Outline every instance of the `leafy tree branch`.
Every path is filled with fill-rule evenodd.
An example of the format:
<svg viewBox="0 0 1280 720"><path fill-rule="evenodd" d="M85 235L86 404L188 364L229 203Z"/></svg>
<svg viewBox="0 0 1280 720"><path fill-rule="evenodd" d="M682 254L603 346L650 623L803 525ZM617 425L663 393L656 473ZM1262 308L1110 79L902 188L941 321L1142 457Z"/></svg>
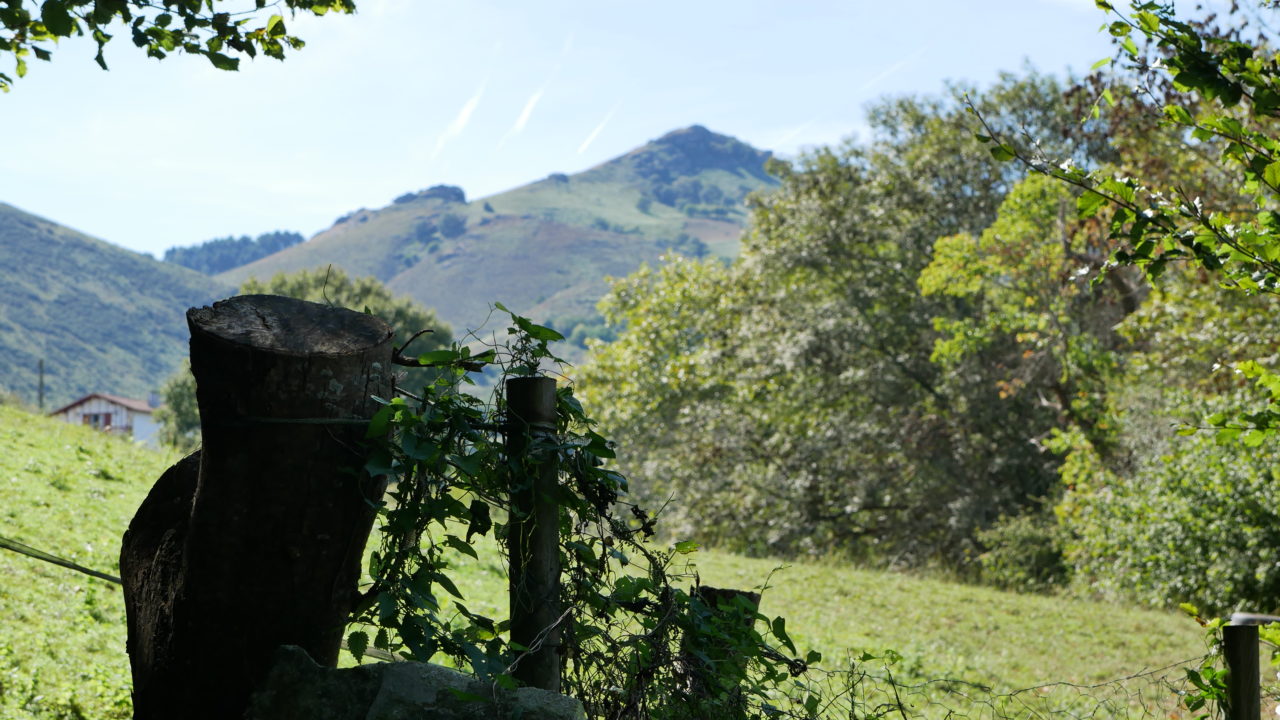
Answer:
<svg viewBox="0 0 1280 720"><path fill-rule="evenodd" d="M127 33L131 42L149 57L161 59L174 52L205 56L215 68L235 71L243 57L265 56L283 60L287 50L299 50L305 45L302 39L288 32L285 16L305 12L320 16L330 12L352 13L356 8L353 0L119 0L5 0L0 3L0 53L14 58L14 75L20 79L28 73L28 59L51 60L54 49L63 39L89 37L97 44L96 63L106 70L105 46L122 32ZM9 91L15 77L0 71L0 89Z"/></svg>

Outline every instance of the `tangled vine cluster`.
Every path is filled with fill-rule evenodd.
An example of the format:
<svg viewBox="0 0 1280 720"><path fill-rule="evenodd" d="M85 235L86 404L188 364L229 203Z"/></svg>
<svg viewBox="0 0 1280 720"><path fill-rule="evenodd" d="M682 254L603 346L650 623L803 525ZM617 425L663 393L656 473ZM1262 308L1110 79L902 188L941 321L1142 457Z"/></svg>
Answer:
<svg viewBox="0 0 1280 720"><path fill-rule="evenodd" d="M708 593L698 588L695 575L677 569L679 558L698 549L691 540L661 550L646 542L654 533L656 517L628 500L626 478L608 466L614 444L600 433L567 382L556 389L556 427L552 439L539 438L528 452L536 463L552 458L558 468L560 590L563 612L558 619L564 692L582 701L590 716L615 718L704 717L722 710L771 716L806 715L803 686L791 681L821 657L815 652L800 660L782 619L761 616L752 593ZM548 347L562 337L558 332L511 313L508 341L475 354L464 343L418 356L415 363L436 369L436 379L419 394L400 390L371 420L368 472L391 479L381 508L381 546L370 557L369 574L373 580L356 611L347 646L358 659L372 647L420 662L441 656L499 687L514 687L513 667L528 649L509 641L510 621L474 613L449 571L460 557L478 558L476 544L489 537L505 552L513 514L511 491L527 474L528 458L509 457L504 435L510 428L504 389L507 378L537 376L564 363ZM498 382L491 402L465 390L476 384L471 374L496 370Z"/></svg>

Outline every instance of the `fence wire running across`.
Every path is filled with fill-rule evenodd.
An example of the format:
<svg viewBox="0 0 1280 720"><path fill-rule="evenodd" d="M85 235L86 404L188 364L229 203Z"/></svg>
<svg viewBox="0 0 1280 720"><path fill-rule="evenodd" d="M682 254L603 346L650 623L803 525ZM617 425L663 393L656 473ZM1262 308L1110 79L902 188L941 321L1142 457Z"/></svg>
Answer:
<svg viewBox="0 0 1280 720"><path fill-rule="evenodd" d="M812 720L1140 720L1147 718L1174 720L1221 716L1217 707L1208 705L1194 712L1185 706L1184 699L1197 690L1187 675L1201 666L1207 655L1104 682L1088 684L1053 682L1007 692L963 679L905 679L895 676L892 663L877 657L873 662L852 663L849 670L835 671L810 670L783 696L750 703L741 718L790 718Z"/></svg>

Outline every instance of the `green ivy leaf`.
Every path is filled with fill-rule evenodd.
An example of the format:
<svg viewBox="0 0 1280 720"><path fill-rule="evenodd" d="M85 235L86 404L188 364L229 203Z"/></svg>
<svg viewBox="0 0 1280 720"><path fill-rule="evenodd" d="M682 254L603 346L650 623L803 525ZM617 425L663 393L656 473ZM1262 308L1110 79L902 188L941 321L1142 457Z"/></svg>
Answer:
<svg viewBox="0 0 1280 720"><path fill-rule="evenodd" d="M448 462L464 474L470 477L475 477L481 473L481 466L480 459L476 453L467 456L451 455L447 457Z"/></svg>
<svg viewBox="0 0 1280 720"><path fill-rule="evenodd" d="M499 674L494 677L494 681L500 688L508 690L514 690L518 685L516 681L512 676L505 674Z"/></svg>
<svg viewBox="0 0 1280 720"><path fill-rule="evenodd" d="M1015 152L1007 145L1003 144L997 144L996 146L989 148L989 152L997 161L1006 162L1014 159L1016 156Z"/></svg>
<svg viewBox="0 0 1280 720"><path fill-rule="evenodd" d="M1168 118L1180 124L1189 126L1194 124L1193 118L1185 108L1175 105L1167 105L1162 108L1163 114Z"/></svg>
<svg viewBox="0 0 1280 720"><path fill-rule="evenodd" d="M420 365L441 365L454 362L462 358L461 353L454 350L445 349L426 352L421 354L416 358Z"/></svg>
<svg viewBox="0 0 1280 720"><path fill-rule="evenodd" d="M369 642L369 638L366 632L362 631L352 631L347 638L347 649L354 657L358 664L361 661L368 647Z"/></svg>
<svg viewBox="0 0 1280 720"><path fill-rule="evenodd" d="M377 597L378 612L380 625L393 625L398 617L399 613L397 604L394 596L387 592L380 592Z"/></svg>
<svg viewBox="0 0 1280 720"><path fill-rule="evenodd" d="M461 599L466 599L452 580L448 576L441 573L433 573L431 577L433 581L455 597Z"/></svg>
<svg viewBox="0 0 1280 720"><path fill-rule="evenodd" d="M210 61L216 68L226 71L238 71L240 59L230 57L221 53L211 51L206 54Z"/></svg>
<svg viewBox="0 0 1280 720"><path fill-rule="evenodd" d="M475 535L486 535L492 526L489 505L483 501L475 498L470 504L469 509L469 513L470 517L466 535L466 542L470 544L471 538Z"/></svg>
<svg viewBox="0 0 1280 720"><path fill-rule="evenodd" d="M553 329L533 323L526 318L518 316L513 316L514 321L519 328L535 340L546 341L560 341L565 339L563 335Z"/></svg>
<svg viewBox="0 0 1280 720"><path fill-rule="evenodd" d="M63 37L67 37L72 33L74 22L67 9L66 0L45 0L41 8L41 20L50 33Z"/></svg>
<svg viewBox="0 0 1280 720"><path fill-rule="evenodd" d="M1267 165L1264 170L1263 175L1264 181L1273 188L1280 188L1280 162L1274 162Z"/></svg>
<svg viewBox="0 0 1280 720"><path fill-rule="evenodd" d="M282 16L277 14L271 16L266 25L267 34L272 37L280 37L286 35L286 27Z"/></svg>
<svg viewBox="0 0 1280 720"><path fill-rule="evenodd" d="M1269 434L1267 431L1260 429L1252 429L1242 435L1240 439L1242 443L1247 447L1254 448L1259 447L1267 438Z"/></svg>
<svg viewBox="0 0 1280 720"><path fill-rule="evenodd" d="M602 436L592 431L588 431L587 435L589 439L589 443L585 448L586 451L601 458L616 458L616 453L610 448L606 439Z"/></svg>
<svg viewBox="0 0 1280 720"><path fill-rule="evenodd" d="M1077 214L1079 219L1087 219L1096 215L1102 206L1107 203L1107 199L1103 196L1091 190L1083 193L1077 200Z"/></svg>
<svg viewBox="0 0 1280 720"><path fill-rule="evenodd" d="M371 419L365 435L366 439L385 436L390 426L391 420L397 410L392 406L388 405L383 407L377 411Z"/></svg>
<svg viewBox="0 0 1280 720"><path fill-rule="evenodd" d="M784 617L776 617L771 624L771 629L774 635L793 655L798 653L786 630Z"/></svg>
<svg viewBox="0 0 1280 720"><path fill-rule="evenodd" d="M454 535L450 534L445 536L445 543L451 548L474 559L479 559L476 551L473 546Z"/></svg>

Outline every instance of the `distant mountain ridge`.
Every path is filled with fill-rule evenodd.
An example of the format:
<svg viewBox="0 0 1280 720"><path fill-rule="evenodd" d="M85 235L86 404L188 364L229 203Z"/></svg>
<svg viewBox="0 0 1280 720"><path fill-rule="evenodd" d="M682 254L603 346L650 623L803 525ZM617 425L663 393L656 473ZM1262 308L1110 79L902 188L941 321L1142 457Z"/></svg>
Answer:
<svg viewBox="0 0 1280 720"><path fill-rule="evenodd" d="M230 287L212 278L104 242L0 202L0 387L35 405L37 394L37 364L44 359L47 410L94 391L144 398L175 370L186 351L187 332L184 314L187 307L203 305L230 292Z"/></svg>
<svg viewBox="0 0 1280 720"><path fill-rule="evenodd" d="M306 240L301 234L289 231L274 231L261 234L256 239L248 236L215 238L192 246L169 247L163 254L162 261L176 264L208 275L212 275L230 270L279 251Z"/></svg>
<svg viewBox="0 0 1280 720"><path fill-rule="evenodd" d="M607 289L605 276L623 276L668 251L733 258L748 215L743 200L750 192L766 191L778 184L764 169L771 154L696 125L669 133L622 156L572 176L560 173L498 195L469 201L461 189L441 184L401 195L385 208L350 212L310 240L213 277L115 246L0 202L0 388L35 404L38 361L46 361L46 409L94 391L144 398L178 368L188 349L184 310L230 295L247 277L336 265L357 276L375 275L397 293L406 294L433 309L459 332L482 324L495 300L538 320L551 323L566 334L598 320L594 305Z"/></svg>
<svg viewBox="0 0 1280 720"><path fill-rule="evenodd" d="M667 134L617 158L574 175L558 173L510 191L468 202L461 190L443 185L401 196L385 208L352 211L309 241L216 276L229 284L333 263L356 275L375 275L397 292L411 295L460 330L479 326L494 300L568 332L568 325L596 317L595 304L607 289L604 277L625 275L667 251L735 258L747 215L744 200L749 193L768 190L778 184L765 170L770 153L696 125Z"/></svg>

